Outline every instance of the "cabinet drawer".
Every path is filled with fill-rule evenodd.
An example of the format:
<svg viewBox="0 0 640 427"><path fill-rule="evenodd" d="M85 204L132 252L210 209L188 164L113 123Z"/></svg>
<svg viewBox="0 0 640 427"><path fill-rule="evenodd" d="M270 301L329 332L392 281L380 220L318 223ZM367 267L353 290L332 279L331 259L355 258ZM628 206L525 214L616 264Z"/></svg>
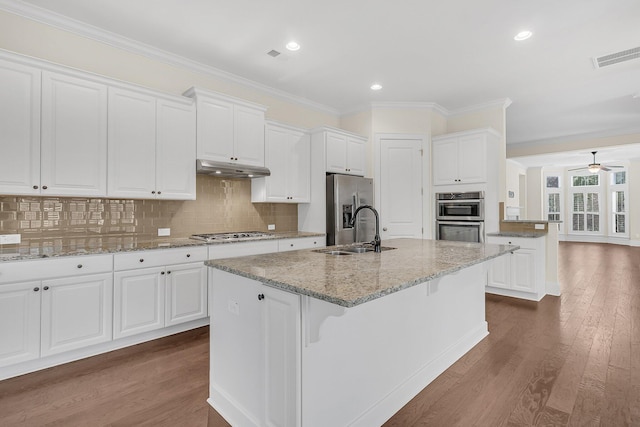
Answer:
<svg viewBox="0 0 640 427"><path fill-rule="evenodd" d="M111 272L113 267L113 255L99 255L95 256L62 257L54 259L42 259L0 263L0 283L9 283L36 280L41 280L59 277L64 277L100 273L107 272Z"/></svg>
<svg viewBox="0 0 640 427"><path fill-rule="evenodd" d="M209 245L209 259L218 259L261 254L278 252L278 240L267 240L265 241L259 241L236 243L229 243L213 245Z"/></svg>
<svg viewBox="0 0 640 427"><path fill-rule="evenodd" d="M148 251L140 251L114 255L114 270L117 271L164 266L165 265L178 264L188 262L195 262L207 260L207 246L191 246L193 247L169 249L160 249Z"/></svg>
<svg viewBox="0 0 640 427"><path fill-rule="evenodd" d="M278 241L278 251L281 252L302 249L306 249L325 246L325 236L315 236L311 237L299 238L283 239Z"/></svg>
<svg viewBox="0 0 640 427"><path fill-rule="evenodd" d="M531 238L521 237L495 236L487 236L486 242L491 244L510 245L515 245L519 246L524 249L536 249L538 246L538 239L545 239L542 237Z"/></svg>

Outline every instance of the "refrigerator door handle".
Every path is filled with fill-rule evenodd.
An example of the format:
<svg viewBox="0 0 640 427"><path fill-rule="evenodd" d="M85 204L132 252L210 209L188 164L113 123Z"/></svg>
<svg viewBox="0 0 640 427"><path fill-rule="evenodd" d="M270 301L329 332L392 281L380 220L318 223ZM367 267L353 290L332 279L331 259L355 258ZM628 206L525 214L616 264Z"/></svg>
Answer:
<svg viewBox="0 0 640 427"><path fill-rule="evenodd" d="M360 202L359 193L356 191L353 196L353 214L360 206ZM354 220L354 235L353 239L354 243L357 243L358 233L359 227L357 217L355 222Z"/></svg>

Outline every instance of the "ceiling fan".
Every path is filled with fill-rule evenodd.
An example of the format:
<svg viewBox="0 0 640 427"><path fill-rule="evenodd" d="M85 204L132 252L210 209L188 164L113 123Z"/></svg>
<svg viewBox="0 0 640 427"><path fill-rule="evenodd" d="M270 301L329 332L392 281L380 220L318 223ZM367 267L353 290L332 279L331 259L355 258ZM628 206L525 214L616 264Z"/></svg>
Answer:
<svg viewBox="0 0 640 427"><path fill-rule="evenodd" d="M606 166L596 162L595 157L597 151L592 151L593 159L593 163L588 164L588 166L586 167L577 168L573 169L569 169L569 171L583 170L586 169L591 173L597 173L600 171L610 171L612 167L613 168L623 168L623 166L616 166L612 165Z"/></svg>

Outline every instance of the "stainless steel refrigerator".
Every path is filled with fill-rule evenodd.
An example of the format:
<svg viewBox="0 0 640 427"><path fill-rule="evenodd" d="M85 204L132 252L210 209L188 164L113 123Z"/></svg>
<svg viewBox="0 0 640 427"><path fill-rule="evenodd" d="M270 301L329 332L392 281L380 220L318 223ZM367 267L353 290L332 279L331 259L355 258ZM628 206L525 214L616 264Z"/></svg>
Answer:
<svg viewBox="0 0 640 427"><path fill-rule="evenodd" d="M336 174L331 174L326 176L327 242L327 246L346 244L357 242L369 242L373 240L375 235L375 218L373 212L367 209L360 211L353 228L349 223L356 209L362 205L373 205L373 180L369 178Z"/></svg>

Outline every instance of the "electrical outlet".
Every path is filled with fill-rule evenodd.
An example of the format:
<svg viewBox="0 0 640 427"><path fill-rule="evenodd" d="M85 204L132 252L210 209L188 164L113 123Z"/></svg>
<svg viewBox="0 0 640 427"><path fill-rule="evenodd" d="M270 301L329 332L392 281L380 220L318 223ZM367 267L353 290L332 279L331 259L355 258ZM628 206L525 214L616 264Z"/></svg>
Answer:
<svg viewBox="0 0 640 427"><path fill-rule="evenodd" d="M275 224L269 224L268 226L268 230L270 231L274 231L276 228Z"/></svg>
<svg viewBox="0 0 640 427"><path fill-rule="evenodd" d="M161 237L170 236L170 228L158 228L158 236Z"/></svg>
<svg viewBox="0 0 640 427"><path fill-rule="evenodd" d="M19 234L8 234L4 235L0 235L0 245L9 244L20 244L21 242L21 235Z"/></svg>
<svg viewBox="0 0 640 427"><path fill-rule="evenodd" d="M535 224L534 226L536 230L544 230L545 226L544 224Z"/></svg>

